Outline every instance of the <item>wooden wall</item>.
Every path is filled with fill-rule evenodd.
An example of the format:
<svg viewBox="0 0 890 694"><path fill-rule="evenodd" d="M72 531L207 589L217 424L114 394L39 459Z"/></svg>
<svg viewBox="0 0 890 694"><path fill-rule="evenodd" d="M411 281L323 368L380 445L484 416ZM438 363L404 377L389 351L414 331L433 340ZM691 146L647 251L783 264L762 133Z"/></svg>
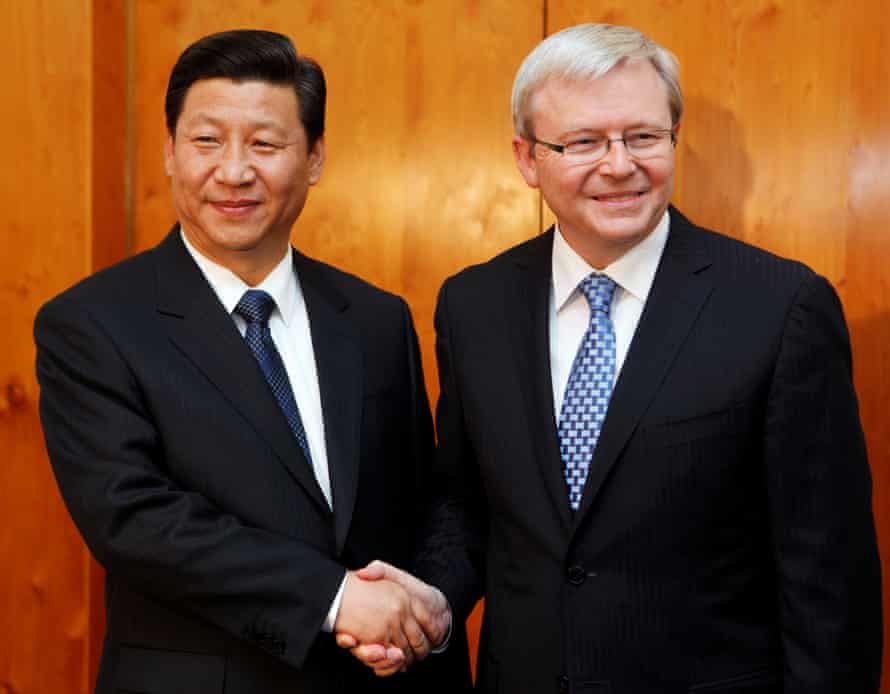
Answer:
<svg viewBox="0 0 890 694"><path fill-rule="evenodd" d="M45 457L37 416L31 326L37 306L70 283L130 252L154 245L174 221L162 164L164 89L174 58L192 40L219 29L248 26L283 31L325 68L329 86L327 169L294 230L294 242L304 250L406 296L417 320L431 397L436 395L432 319L436 290L445 276L538 232L549 219L536 193L524 187L510 156L509 91L520 60L545 34L584 20L633 24L678 53L688 109L681 130L676 202L692 219L809 264L829 277L841 293L851 328L857 382L875 481L875 508L885 565L890 557L890 433L883 416L890 399L890 142L890 16L881 0L643 0L633 3L596 0L268 0L257 4L222 0L59 0L30 3L0 0L6 20L0 33L11 59L11 86L0 108L9 156L0 171L0 190L5 210L0 259L0 310L5 322L0 381L0 553L8 567L0 576L0 692L82 694L91 690L102 627L101 577L64 511Z"/></svg>

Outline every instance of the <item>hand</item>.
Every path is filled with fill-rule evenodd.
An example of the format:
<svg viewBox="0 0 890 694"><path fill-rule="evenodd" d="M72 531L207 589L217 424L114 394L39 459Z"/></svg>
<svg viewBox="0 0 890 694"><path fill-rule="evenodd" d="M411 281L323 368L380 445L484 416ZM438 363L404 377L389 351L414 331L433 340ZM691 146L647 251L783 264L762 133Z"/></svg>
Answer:
<svg viewBox="0 0 890 694"><path fill-rule="evenodd" d="M449 605L444 595L436 588L418 579L409 573L380 560L376 560L357 572L358 577L367 581L388 580L398 584L407 591L411 598L411 609L415 618L423 629L427 651L423 657L442 644L450 629L452 617Z"/></svg>
<svg viewBox="0 0 890 694"><path fill-rule="evenodd" d="M378 676L387 676L405 669L413 663L415 654L412 644L420 644L425 639L423 631L412 613L411 598L405 589L393 581L385 580L361 580L355 572L348 572L343 596L334 629L341 644L340 634L349 635L355 644L374 644L365 655L365 663L372 667Z"/></svg>
<svg viewBox="0 0 890 694"><path fill-rule="evenodd" d="M424 631L419 641L412 638L410 644L414 658L419 661L424 659L432 649L440 645L446 637L451 624L451 613L446 599L439 590L421 581L410 574L381 561L374 561L356 574L359 578L368 581L393 581L409 592L411 600L411 612ZM407 668L403 663L401 668L393 669L399 663L397 659L399 655L394 648L387 649L382 643L371 643L354 637L356 635L337 629L337 642L341 647L349 648L354 656L380 674Z"/></svg>

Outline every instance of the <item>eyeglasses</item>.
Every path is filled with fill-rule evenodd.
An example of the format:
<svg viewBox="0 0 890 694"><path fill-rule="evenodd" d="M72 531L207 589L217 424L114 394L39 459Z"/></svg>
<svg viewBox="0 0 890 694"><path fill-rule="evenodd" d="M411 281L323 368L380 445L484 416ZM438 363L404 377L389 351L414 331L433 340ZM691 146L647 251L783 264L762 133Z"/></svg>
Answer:
<svg viewBox="0 0 890 694"><path fill-rule="evenodd" d="M531 142L545 147L561 155L570 163L595 163L606 156L613 142L622 142L631 158L643 160L664 155L669 147L676 144L676 132L672 129L652 129L629 132L618 138L611 138L595 135L583 137L564 144L555 144L539 140L533 137L526 138Z"/></svg>

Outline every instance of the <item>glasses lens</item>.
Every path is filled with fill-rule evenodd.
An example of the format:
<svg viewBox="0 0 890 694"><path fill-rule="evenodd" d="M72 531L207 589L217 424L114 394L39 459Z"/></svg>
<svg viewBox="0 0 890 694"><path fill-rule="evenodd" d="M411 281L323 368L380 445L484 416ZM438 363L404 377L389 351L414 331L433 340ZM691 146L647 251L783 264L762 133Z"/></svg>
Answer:
<svg viewBox="0 0 890 694"><path fill-rule="evenodd" d="M625 136L624 141L628 151L632 155L638 158L645 158L660 155L664 150L664 146L668 139L669 133L650 131L640 131L629 133Z"/></svg>

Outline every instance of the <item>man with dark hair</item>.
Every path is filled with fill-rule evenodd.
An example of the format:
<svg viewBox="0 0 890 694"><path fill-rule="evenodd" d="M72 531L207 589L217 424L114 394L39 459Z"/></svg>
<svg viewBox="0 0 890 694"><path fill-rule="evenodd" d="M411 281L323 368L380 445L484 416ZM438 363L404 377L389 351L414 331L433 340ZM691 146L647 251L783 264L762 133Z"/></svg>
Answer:
<svg viewBox="0 0 890 694"><path fill-rule="evenodd" d="M359 581L354 572L376 556L401 565L411 559L415 536L410 522L428 503L426 466L432 449L432 430L414 327L405 301L298 252L289 245L290 231L324 165L325 82L319 65L298 55L289 39L269 31L232 31L205 37L184 51L172 72L166 102L168 132L164 155L178 223L157 247L92 276L44 305L37 317L35 331L42 418L49 455L63 496L91 551L106 569L107 631L96 691L260 693L460 691L470 683L463 631L455 626L449 653L428 658L406 674L382 680L334 644L333 630L388 647L396 671L422 658L445 637L449 619L441 594L428 592L418 600L393 581Z"/></svg>

